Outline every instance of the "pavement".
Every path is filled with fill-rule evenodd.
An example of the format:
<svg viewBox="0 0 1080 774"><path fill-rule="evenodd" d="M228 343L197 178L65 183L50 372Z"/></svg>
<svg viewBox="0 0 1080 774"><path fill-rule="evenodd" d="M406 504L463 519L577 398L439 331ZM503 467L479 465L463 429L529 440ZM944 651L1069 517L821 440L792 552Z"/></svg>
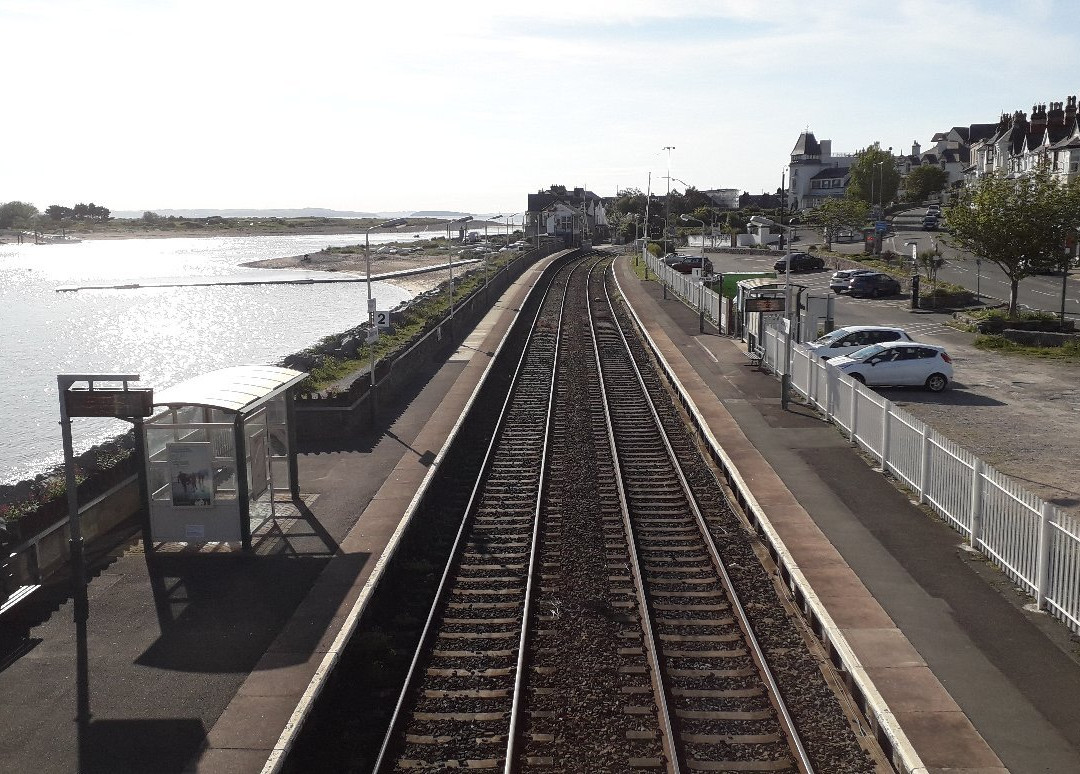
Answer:
<svg viewBox="0 0 1080 774"><path fill-rule="evenodd" d="M167 546L145 554L141 543L128 543L95 553L90 586L90 618L84 637L77 631L64 587L47 590L19 621L5 619L0 667L0 772L255 772L277 757L353 626L387 550L392 549L415 492L423 485L540 265L516 282L454 356L425 374L386 411L382 429L342 446L306 449L300 459L301 502L282 504L276 524L256 537L252 555L213 546ZM790 555L822 584L817 599L861 600L829 610L838 628L851 633L867 671L877 675L930 772L1080 772L1080 667L1075 640L1055 620L1024 608L1025 599L985 561L961 549L959 535L917 507L812 411L797 405L782 411L776 378L749 367L740 344L714 332L698 333L698 313L672 298L663 299L659 284L636 279L624 259L617 270L624 292L688 384L693 384L701 413L747 469L759 506L777 515L775 530L788 535ZM79 696L87 702L90 716L76 723ZM84 667L76 656L85 642Z"/></svg>

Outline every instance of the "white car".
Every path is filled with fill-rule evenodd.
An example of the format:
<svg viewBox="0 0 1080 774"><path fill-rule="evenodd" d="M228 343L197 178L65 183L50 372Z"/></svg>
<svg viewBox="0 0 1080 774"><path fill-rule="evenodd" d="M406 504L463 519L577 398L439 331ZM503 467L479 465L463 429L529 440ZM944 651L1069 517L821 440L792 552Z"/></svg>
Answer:
<svg viewBox="0 0 1080 774"><path fill-rule="evenodd" d="M805 345L817 356L824 360L848 354L872 344L900 341L911 342L911 337L903 328L884 326L846 326L835 330Z"/></svg>
<svg viewBox="0 0 1080 774"><path fill-rule="evenodd" d="M939 392L945 389L953 378L952 360L943 347L915 342L891 342L867 346L848 355L829 360L828 366L866 385L909 386L922 386L932 392Z"/></svg>

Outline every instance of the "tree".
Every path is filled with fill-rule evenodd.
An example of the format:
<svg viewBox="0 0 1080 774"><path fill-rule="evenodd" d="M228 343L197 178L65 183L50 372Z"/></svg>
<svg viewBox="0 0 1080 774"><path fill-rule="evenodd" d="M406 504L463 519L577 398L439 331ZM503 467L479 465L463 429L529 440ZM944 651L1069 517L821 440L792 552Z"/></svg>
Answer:
<svg viewBox="0 0 1080 774"><path fill-rule="evenodd" d="M58 204L53 204L46 208L45 214L50 220L57 221L61 221L67 218L70 218L74 215L72 209Z"/></svg>
<svg viewBox="0 0 1080 774"><path fill-rule="evenodd" d="M951 244L997 265L1010 281L1009 315L1016 315L1019 282L1048 266L1060 266L1064 263L1065 243L1080 227L1080 179L1063 182L1050 171L1049 164L1040 164L1036 169L1018 178L1010 178L998 173L989 173L961 190L954 205L944 209L951 233Z"/></svg>
<svg viewBox="0 0 1080 774"><path fill-rule="evenodd" d="M894 199L900 183L900 175L896 168L895 160L890 150L881 150L880 144L876 143L869 148L861 152L850 170L850 179L847 188L847 196L867 203L872 206L876 204L886 205Z"/></svg>
<svg viewBox="0 0 1080 774"><path fill-rule="evenodd" d="M613 233L617 235L623 242L629 242L636 238L638 225L643 222L646 209L646 195L637 189L631 188L619 191L616 200L607 207L607 218Z"/></svg>
<svg viewBox="0 0 1080 774"><path fill-rule="evenodd" d="M917 254L917 267L931 284L936 284L937 271L945 262L939 246L935 244L933 250L922 251Z"/></svg>
<svg viewBox="0 0 1080 774"><path fill-rule="evenodd" d="M948 185L948 173L939 167L927 164L923 164L912 171L905 180L906 200L913 202L922 202L932 194L939 193Z"/></svg>
<svg viewBox="0 0 1080 774"><path fill-rule="evenodd" d="M38 210L34 205L19 201L12 201L0 205L0 228L10 228L28 224L34 217L38 215Z"/></svg>
<svg viewBox="0 0 1080 774"><path fill-rule="evenodd" d="M808 213L808 221L822 227L827 249L831 249L831 244L837 232L841 230L849 230L854 231L860 229L869 218L869 206L866 202L852 198L838 198L825 201L819 206Z"/></svg>

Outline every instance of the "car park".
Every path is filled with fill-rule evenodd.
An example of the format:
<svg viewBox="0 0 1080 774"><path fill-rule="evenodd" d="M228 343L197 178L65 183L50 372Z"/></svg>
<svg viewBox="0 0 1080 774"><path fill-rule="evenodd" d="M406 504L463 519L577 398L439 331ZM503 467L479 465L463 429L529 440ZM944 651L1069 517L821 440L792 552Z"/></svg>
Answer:
<svg viewBox="0 0 1080 774"><path fill-rule="evenodd" d="M803 271L811 271L824 269L825 265L824 260L819 256L808 253L798 252L791 253L777 260L774 264L774 270L780 272L785 272L790 262L790 268L792 272Z"/></svg>
<svg viewBox="0 0 1080 774"><path fill-rule="evenodd" d="M902 290L899 281L890 275L880 272L870 272L853 276L849 281L848 294L853 297L861 297L866 296L872 298L899 294Z"/></svg>
<svg viewBox="0 0 1080 774"><path fill-rule="evenodd" d="M913 342L911 337L903 328L887 326L846 326L835 330L805 345L813 354L824 360L849 354L870 345L891 342Z"/></svg>
<svg viewBox="0 0 1080 774"><path fill-rule="evenodd" d="M832 276L829 286L835 294L839 294L848 290L850 278L859 274L874 273L872 269L846 269L835 272Z"/></svg>
<svg viewBox="0 0 1080 774"><path fill-rule="evenodd" d="M921 386L932 392L939 392L945 389L953 378L952 360L943 347L921 343L898 341L866 346L847 355L831 359L827 365L864 384L872 386Z"/></svg>

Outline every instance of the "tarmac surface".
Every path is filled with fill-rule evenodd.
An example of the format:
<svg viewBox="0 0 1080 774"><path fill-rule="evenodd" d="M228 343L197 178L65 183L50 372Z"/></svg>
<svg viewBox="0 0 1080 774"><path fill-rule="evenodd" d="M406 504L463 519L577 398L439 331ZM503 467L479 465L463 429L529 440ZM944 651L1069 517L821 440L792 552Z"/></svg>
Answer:
<svg viewBox="0 0 1080 774"><path fill-rule="evenodd" d="M276 526L258 536L252 556L214 547L167 546L146 554L140 541L98 553L91 582L86 670L77 669L78 635L64 586L45 594L16 619L0 621L0 772L256 772L280 758L295 728L350 630L417 490L440 460L439 455L541 265L525 273L449 361L435 368L385 412L385 428L342 447L305 450L300 459L301 503L282 503ZM711 332L698 333L698 313L633 276L626 260L616 270L626 298L693 391L695 403L719 439L728 433L745 469L755 471L761 508L777 513L777 530L795 536L788 548L810 575L825 579L819 597L865 594L857 607L829 610L872 674L929 772L1080 772L1080 665L1076 640L1055 620L1023 608L1027 600L985 561L962 550L960 536L916 506L815 413L796 404L781 410L778 380L749 366L739 343ZM92 713L87 723L75 722L81 680Z"/></svg>

